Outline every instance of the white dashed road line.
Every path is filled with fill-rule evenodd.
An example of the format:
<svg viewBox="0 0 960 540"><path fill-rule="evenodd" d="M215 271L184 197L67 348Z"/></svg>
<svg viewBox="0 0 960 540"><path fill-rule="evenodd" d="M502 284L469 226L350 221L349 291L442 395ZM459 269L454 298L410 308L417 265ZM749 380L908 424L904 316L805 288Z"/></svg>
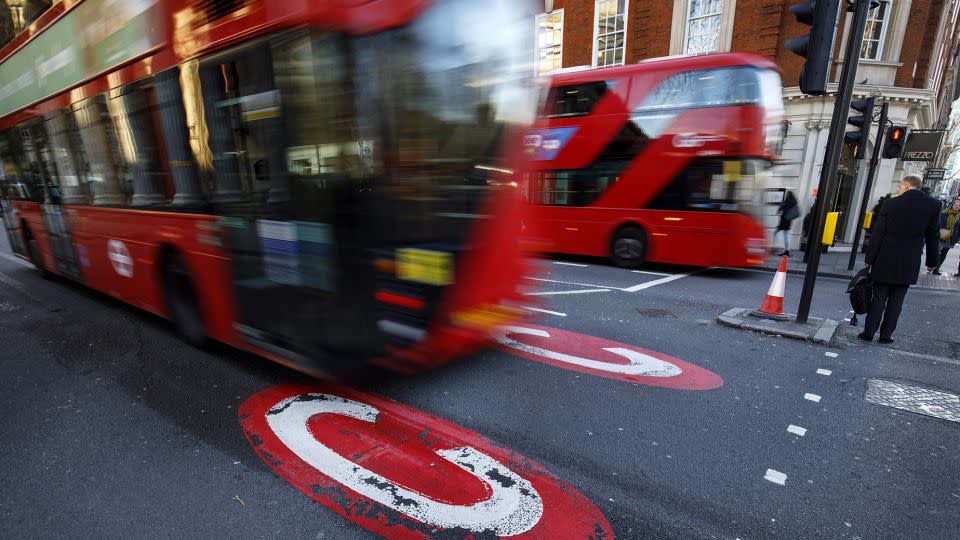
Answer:
<svg viewBox="0 0 960 540"><path fill-rule="evenodd" d="M544 309L529 307L525 307L526 310L531 311L549 314L559 316L566 317L567 314L559 312Z"/></svg>
<svg viewBox="0 0 960 540"><path fill-rule="evenodd" d="M804 399L815 402L819 403L821 399L821 396L815 394L809 393L804 394Z"/></svg>
<svg viewBox="0 0 960 540"><path fill-rule="evenodd" d="M564 262L554 261L553 264L557 265L561 265L579 267L585 267L589 266L587 264L583 264Z"/></svg>
<svg viewBox="0 0 960 540"><path fill-rule="evenodd" d="M633 273L662 276L673 276L674 274L665 273L648 271L638 270L632 270Z"/></svg>
<svg viewBox="0 0 960 540"><path fill-rule="evenodd" d="M610 289L585 289L583 290L557 291L526 293L527 296L541 296L554 295L575 294L579 294L599 292L609 292Z"/></svg>
<svg viewBox="0 0 960 540"><path fill-rule="evenodd" d="M838 353L830 352L825 352L825 356L832 358L836 358L839 356Z"/></svg>
<svg viewBox="0 0 960 540"><path fill-rule="evenodd" d="M793 425L789 425L787 429L788 432L795 434L799 436L804 436L808 430L799 426Z"/></svg>
<svg viewBox="0 0 960 540"><path fill-rule="evenodd" d="M705 271L711 268L704 268L688 272L669 276L623 289L626 292L635 292L671 282L679 279Z"/></svg>
<svg viewBox="0 0 960 540"><path fill-rule="evenodd" d="M832 373L832 371L827 369L820 368L815 371L819 375L830 376Z"/></svg>
<svg viewBox="0 0 960 540"><path fill-rule="evenodd" d="M784 485L787 478L787 475L781 472L777 471L773 469L767 469L766 473L764 478L769 481L779 485Z"/></svg>
<svg viewBox="0 0 960 540"><path fill-rule="evenodd" d="M574 282L554 280L547 279L543 278L527 277L526 279L543 282L560 284L582 286L587 287L622 290L618 288L605 285Z"/></svg>

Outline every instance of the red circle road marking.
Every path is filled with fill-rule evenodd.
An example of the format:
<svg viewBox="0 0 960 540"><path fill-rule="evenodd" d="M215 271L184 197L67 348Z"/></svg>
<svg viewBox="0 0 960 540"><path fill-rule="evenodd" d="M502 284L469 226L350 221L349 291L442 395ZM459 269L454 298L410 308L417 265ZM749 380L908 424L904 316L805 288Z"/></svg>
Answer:
<svg viewBox="0 0 960 540"><path fill-rule="evenodd" d="M308 385L282 385L265 389L248 398L237 411L247 439L273 470L301 492L358 525L388 538L421 539L443 531L443 537L471 538L481 534L521 539L582 538L614 538L610 526L598 508L572 487L561 482L536 463L469 430L385 398L343 387Z"/></svg>
<svg viewBox="0 0 960 540"><path fill-rule="evenodd" d="M723 383L722 378L710 371L680 359L661 353L593 336L552 328L526 324L520 326L509 326L501 328L496 338L503 349L528 359L579 372L641 384L687 390L706 390L720 387Z"/></svg>

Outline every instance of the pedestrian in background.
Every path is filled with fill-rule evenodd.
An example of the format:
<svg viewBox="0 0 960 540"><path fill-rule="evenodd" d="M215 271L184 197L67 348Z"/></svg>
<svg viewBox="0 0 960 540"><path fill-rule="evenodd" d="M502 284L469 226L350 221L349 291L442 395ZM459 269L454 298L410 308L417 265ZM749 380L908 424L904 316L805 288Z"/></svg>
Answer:
<svg viewBox="0 0 960 540"><path fill-rule="evenodd" d="M782 233L784 250L780 256L789 256L789 234L793 221L799 217L799 206L796 198L791 191L786 191L784 198L779 206L778 211L780 217L778 226L774 234L774 242L776 242L777 236Z"/></svg>
<svg viewBox="0 0 960 540"><path fill-rule="evenodd" d="M940 275L940 267L944 262L949 251L960 239L960 197L955 197L946 207L940 215L939 226L939 236L940 242L939 263L932 273L936 275ZM957 277L960 277L960 268L958 268Z"/></svg>
<svg viewBox="0 0 960 540"><path fill-rule="evenodd" d="M899 318L908 288L919 280L919 260L926 245L926 266L930 272L939 264L939 229L940 203L920 190L922 179L916 175L907 175L900 180L896 196L885 203L876 217L870 244L867 250L865 261L875 286L874 298L866 319L864 331L857 337L870 342L879 328L880 334L879 343L890 343Z"/></svg>

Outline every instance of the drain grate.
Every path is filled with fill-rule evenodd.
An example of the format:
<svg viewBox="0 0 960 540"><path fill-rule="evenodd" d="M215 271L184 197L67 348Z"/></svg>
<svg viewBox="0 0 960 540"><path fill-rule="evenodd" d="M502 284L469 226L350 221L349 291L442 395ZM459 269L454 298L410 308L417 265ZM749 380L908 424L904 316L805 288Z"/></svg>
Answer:
<svg viewBox="0 0 960 540"><path fill-rule="evenodd" d="M678 318L674 313L670 311L665 309L654 308L652 309L637 309L636 311L641 315L645 317L652 318L659 318L663 319L672 318Z"/></svg>
<svg viewBox="0 0 960 540"><path fill-rule="evenodd" d="M873 403L950 421L960 423L960 397L956 394L908 384L880 379L868 379L865 397L866 401Z"/></svg>
<svg viewBox="0 0 960 540"><path fill-rule="evenodd" d="M677 303L683 306L695 309L712 312L715 311L723 311L727 309L727 307L723 305L699 300L694 300L680 299Z"/></svg>

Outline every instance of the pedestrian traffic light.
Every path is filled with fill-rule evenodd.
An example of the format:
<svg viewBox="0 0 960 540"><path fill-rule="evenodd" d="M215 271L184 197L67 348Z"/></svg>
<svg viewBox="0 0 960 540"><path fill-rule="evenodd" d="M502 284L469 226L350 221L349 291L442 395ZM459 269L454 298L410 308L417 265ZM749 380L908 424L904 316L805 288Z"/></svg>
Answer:
<svg viewBox="0 0 960 540"><path fill-rule="evenodd" d="M886 159L894 159L899 158L903 150L906 137L906 128L901 126L895 126L888 129L886 133L884 145L882 153L882 157Z"/></svg>
<svg viewBox="0 0 960 540"><path fill-rule="evenodd" d="M864 159L866 152L866 145L869 138L869 130L872 123L872 118L875 101L875 97L871 97L851 102L851 108L861 113L861 115L849 116L847 122L858 129L844 134L844 140L848 144L852 146L854 159Z"/></svg>
<svg viewBox="0 0 960 540"><path fill-rule="evenodd" d="M794 14L798 22L812 27L809 34L787 40L784 46L790 51L807 59L800 71L799 86L802 93L812 95L823 95L827 93L827 83L829 75L835 35L839 12L840 0L812 0L793 5L788 9Z"/></svg>

